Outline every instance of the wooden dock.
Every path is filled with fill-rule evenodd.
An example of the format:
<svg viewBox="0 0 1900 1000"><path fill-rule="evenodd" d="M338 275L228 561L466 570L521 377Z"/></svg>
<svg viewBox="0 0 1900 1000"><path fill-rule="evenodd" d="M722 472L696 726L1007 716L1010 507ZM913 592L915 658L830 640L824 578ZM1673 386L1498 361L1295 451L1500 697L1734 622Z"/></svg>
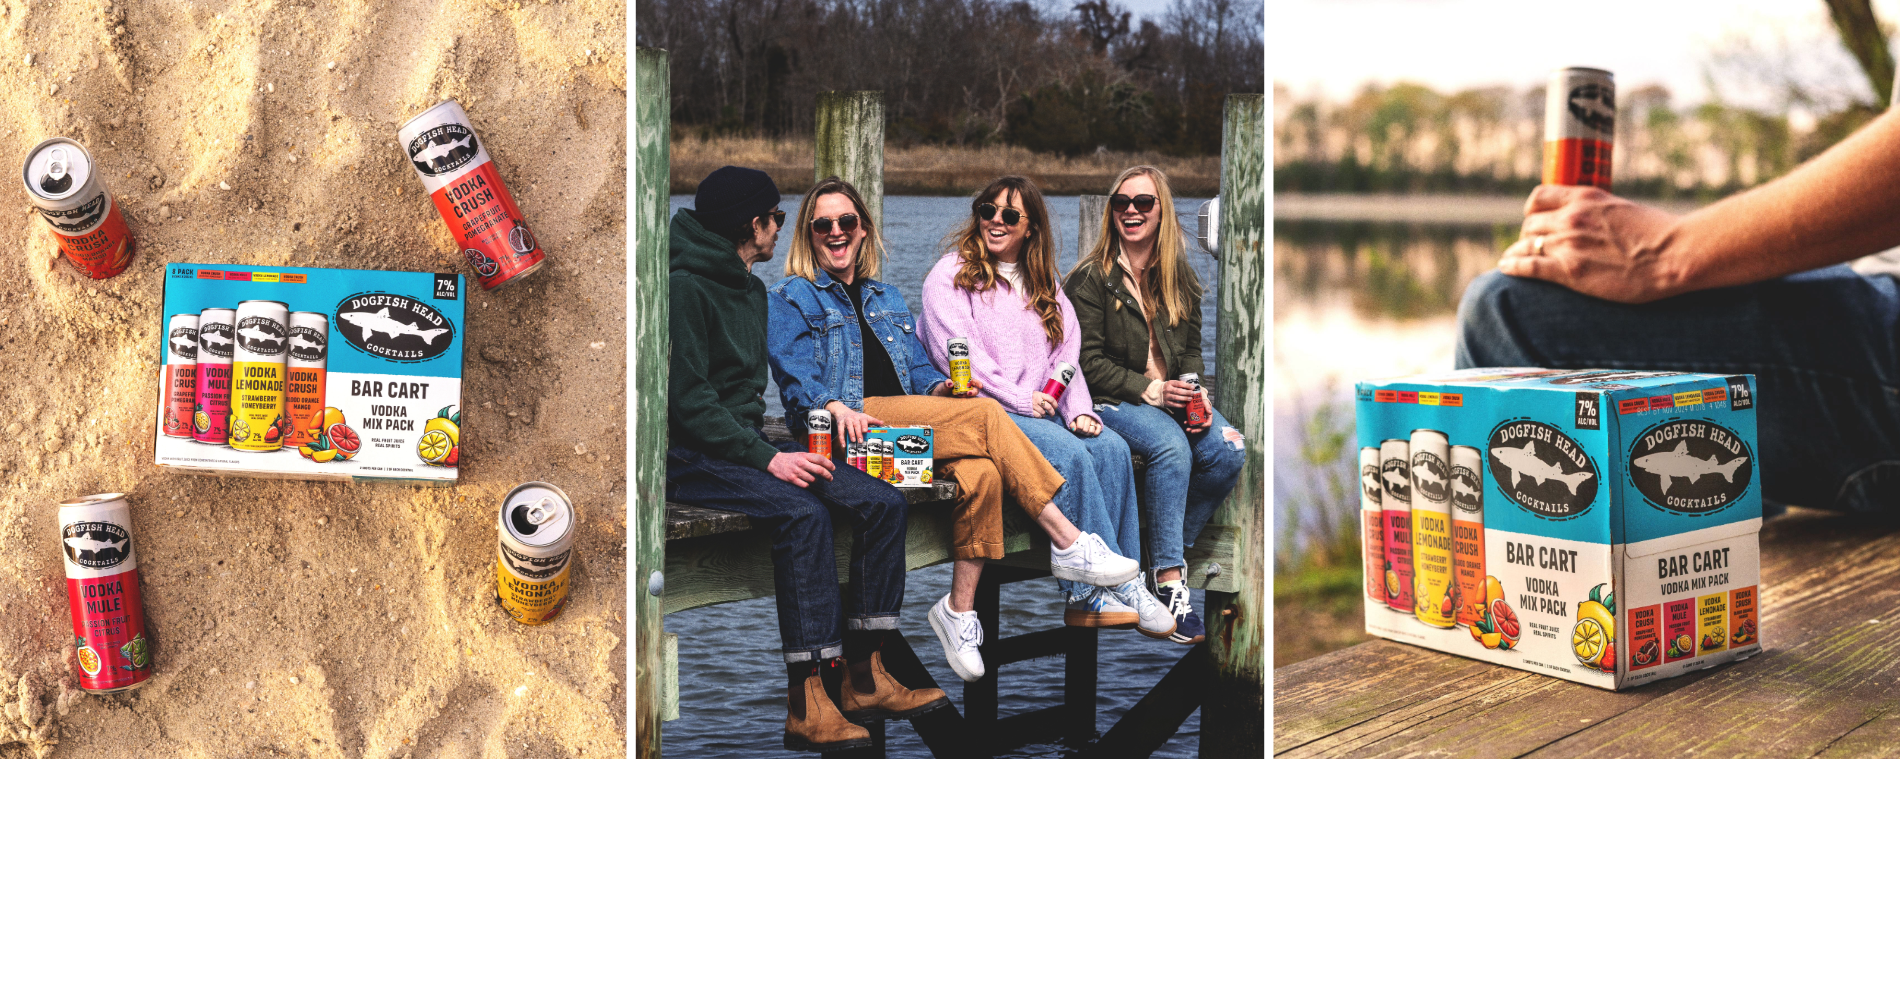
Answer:
<svg viewBox="0 0 1900 1000"><path fill-rule="evenodd" d="M1879 757L1900 755L1900 547L1893 522L1802 511L1768 522L1762 534L1761 632L1765 652L1743 661L1615 693L1380 639L1275 669L1274 752L1277 757Z"/></svg>

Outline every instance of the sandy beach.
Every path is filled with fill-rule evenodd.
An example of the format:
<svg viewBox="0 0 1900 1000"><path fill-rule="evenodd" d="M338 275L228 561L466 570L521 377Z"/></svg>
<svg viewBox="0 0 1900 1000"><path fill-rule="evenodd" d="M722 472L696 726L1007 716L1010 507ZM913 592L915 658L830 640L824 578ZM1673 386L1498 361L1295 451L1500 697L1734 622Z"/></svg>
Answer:
<svg viewBox="0 0 1900 1000"><path fill-rule="evenodd" d="M29 3L0 3L0 85L7 107L0 156L13 173L14 224L0 228L0 696L0 757L620 757L626 752L625 599L625 5L607 0L342 2ZM461 101L550 258L542 272L494 293L471 287L466 325L460 482L451 488L202 477L153 465L163 266L176 262L465 272L455 244L394 138L404 120L450 96ZM150 683L127 695L60 695L71 632L56 519L61 499L108 491L127 491L157 669ZM536 478L561 485L582 516L570 605L556 623L533 629L510 621L495 605L496 508L512 485ZM131 268L115 278L92 282L66 262L16 179L27 150L55 134L77 138L92 152L139 245Z"/></svg>

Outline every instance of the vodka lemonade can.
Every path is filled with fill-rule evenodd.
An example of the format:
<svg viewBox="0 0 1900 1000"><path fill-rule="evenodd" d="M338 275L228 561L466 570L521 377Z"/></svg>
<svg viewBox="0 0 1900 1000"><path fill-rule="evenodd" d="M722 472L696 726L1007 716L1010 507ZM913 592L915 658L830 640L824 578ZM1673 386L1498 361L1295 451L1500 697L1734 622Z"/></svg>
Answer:
<svg viewBox="0 0 1900 1000"><path fill-rule="evenodd" d="M945 344L950 368L949 374L954 392L965 393L970 390L971 372L970 346L967 338L958 336L949 338Z"/></svg>
<svg viewBox="0 0 1900 1000"><path fill-rule="evenodd" d="M499 175L486 147L479 141L460 103L449 99L425 111L398 128L399 141L484 289L493 290L540 269L546 258Z"/></svg>
<svg viewBox="0 0 1900 1000"><path fill-rule="evenodd" d="M1185 408L1186 421L1191 424L1205 423L1211 415L1203 393L1200 375L1193 373L1183 373L1180 380L1188 384L1193 394L1190 398Z"/></svg>
<svg viewBox="0 0 1900 1000"><path fill-rule="evenodd" d="M1453 568L1456 582L1455 623L1467 626L1481 622L1490 599L1486 583L1483 508L1482 456L1477 448L1461 445L1451 447L1452 503L1451 515Z"/></svg>
<svg viewBox="0 0 1900 1000"><path fill-rule="evenodd" d="M561 611L569 594L570 558L578 515L565 492L545 482L529 482L516 487L505 497L499 514L498 603L515 621L534 626L553 620Z"/></svg>
<svg viewBox="0 0 1900 1000"><path fill-rule="evenodd" d="M1412 554L1415 576L1415 616L1427 625L1447 629L1454 623L1456 586L1452 554L1452 485L1448 438L1442 431L1423 429L1413 431L1409 443L1412 510Z"/></svg>
<svg viewBox="0 0 1900 1000"><path fill-rule="evenodd" d="M881 450L876 440L867 436L862 443L864 465L862 467L866 474L874 478L882 479L884 470Z"/></svg>
<svg viewBox="0 0 1900 1000"><path fill-rule="evenodd" d="M62 137L42 141L29 152L23 170L23 180L32 203L52 229L64 255L84 274L95 279L109 278L125 270L136 246L116 201L103 186L96 165L84 147L75 140Z"/></svg>
<svg viewBox="0 0 1900 1000"><path fill-rule="evenodd" d="M188 438L193 435L193 420L195 409L199 314L177 314L170 317L165 352L163 422L160 430L166 436Z"/></svg>
<svg viewBox="0 0 1900 1000"><path fill-rule="evenodd" d="M202 310L198 331L198 363L196 369L195 412L193 418L193 437L201 443L226 444L229 426L232 364L235 339L236 312L232 309L215 307Z"/></svg>
<svg viewBox="0 0 1900 1000"><path fill-rule="evenodd" d="M1379 448L1368 446L1360 449L1362 512L1361 523L1366 595L1369 600L1382 603L1386 600L1383 582L1383 513L1380 483Z"/></svg>
<svg viewBox="0 0 1900 1000"><path fill-rule="evenodd" d="M1610 191L1615 119L1615 86L1612 72L1584 67L1567 67L1553 71L1546 91L1546 117L1542 183L1555 185L1592 186Z"/></svg>
<svg viewBox="0 0 1900 1000"><path fill-rule="evenodd" d="M246 451L274 451L280 449L289 424L286 407L286 373L288 358L288 306L281 302L252 300L240 302L236 310L235 349L232 369L229 444L236 449Z"/></svg>
<svg viewBox="0 0 1900 1000"><path fill-rule="evenodd" d="M807 444L808 453L823 456L829 458L832 453L832 438L833 416L827 409L811 409L807 416L808 439Z"/></svg>
<svg viewBox="0 0 1900 1000"><path fill-rule="evenodd" d="M310 312L290 312L289 317L289 357L285 393L290 429L284 437L284 445L292 448L315 443L323 429L320 425L325 410L325 384L327 364L328 319L325 314Z"/></svg>
<svg viewBox="0 0 1900 1000"><path fill-rule="evenodd" d="M112 493L78 497L60 503L59 522L67 589L75 639L79 687L102 694L138 688L151 677L154 656L146 634L126 493Z"/></svg>
<svg viewBox="0 0 1900 1000"><path fill-rule="evenodd" d="M1386 603L1396 612L1411 613L1414 609L1414 594L1409 447L1409 439L1386 439L1379 447L1382 509L1383 513L1382 542L1384 561L1382 576Z"/></svg>
<svg viewBox="0 0 1900 1000"><path fill-rule="evenodd" d="M1070 363L1065 362L1058 366L1046 381L1041 391L1059 402L1063 394L1071 383L1077 371L1076 366Z"/></svg>

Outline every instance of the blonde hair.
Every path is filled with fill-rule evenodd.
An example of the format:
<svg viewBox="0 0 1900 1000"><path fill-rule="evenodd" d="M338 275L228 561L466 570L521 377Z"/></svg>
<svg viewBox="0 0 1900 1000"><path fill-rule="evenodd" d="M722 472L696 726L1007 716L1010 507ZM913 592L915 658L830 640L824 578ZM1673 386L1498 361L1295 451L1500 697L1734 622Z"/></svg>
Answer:
<svg viewBox="0 0 1900 1000"><path fill-rule="evenodd" d="M983 223L976 214L977 207L988 202L1002 208L999 196L1005 191L1016 191L1029 226L1026 241L1018 263L1028 307L1038 312L1051 347L1063 341L1063 320L1057 296L1059 289L1054 239L1044 198L1034 182L1020 175L1007 175L994 180L972 200L969 220L947 240L962 260L954 282L956 288L975 294L994 287L1000 279L996 261L990 256L981 234Z"/></svg>
<svg viewBox="0 0 1900 1000"><path fill-rule="evenodd" d="M1143 281L1143 304L1149 319L1153 319L1158 307L1166 310L1169 326L1180 325L1203 293L1186 253L1186 238L1175 210L1171 189L1164 172L1155 167L1141 164L1123 171L1110 188L1111 198L1132 176L1147 175L1155 186L1159 215L1155 251ZM1073 272L1092 263L1106 280L1122 252L1121 235L1114 222L1115 210L1105 207L1097 240L1088 254L1078 262Z"/></svg>
<svg viewBox="0 0 1900 1000"><path fill-rule="evenodd" d="M793 229L794 235L784 268L785 274L815 282L819 268L811 246L812 233L810 229L817 200L827 194L839 193L849 198L859 219L864 238L859 244L854 263L856 278L878 278L884 253L881 237L861 195L852 184L834 175L817 183L802 199Z"/></svg>

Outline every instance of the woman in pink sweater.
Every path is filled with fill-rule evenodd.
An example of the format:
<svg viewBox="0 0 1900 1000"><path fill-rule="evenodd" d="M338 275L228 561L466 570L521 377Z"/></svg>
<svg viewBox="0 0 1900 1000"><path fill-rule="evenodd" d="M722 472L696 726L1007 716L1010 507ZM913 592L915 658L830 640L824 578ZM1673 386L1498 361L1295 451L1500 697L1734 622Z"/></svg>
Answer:
<svg viewBox="0 0 1900 1000"><path fill-rule="evenodd" d="M984 395L995 398L1065 480L1052 501L1080 530L1097 534L1119 555L1140 559L1140 527L1130 448L1119 435L1100 424L1079 367L1080 335L1075 313L1060 284L1053 237L1044 200L1035 183L1018 175L993 180L973 201L971 219L949 241L954 249L934 266L924 282L919 333L928 355L941 371L950 371L947 343L953 338L968 340L972 376ZM1065 624L1078 626L1134 627L1155 638L1175 632L1175 620L1137 579L1112 588L1058 581L1066 597ZM1074 377L1064 389L1055 374L1066 365Z"/></svg>

